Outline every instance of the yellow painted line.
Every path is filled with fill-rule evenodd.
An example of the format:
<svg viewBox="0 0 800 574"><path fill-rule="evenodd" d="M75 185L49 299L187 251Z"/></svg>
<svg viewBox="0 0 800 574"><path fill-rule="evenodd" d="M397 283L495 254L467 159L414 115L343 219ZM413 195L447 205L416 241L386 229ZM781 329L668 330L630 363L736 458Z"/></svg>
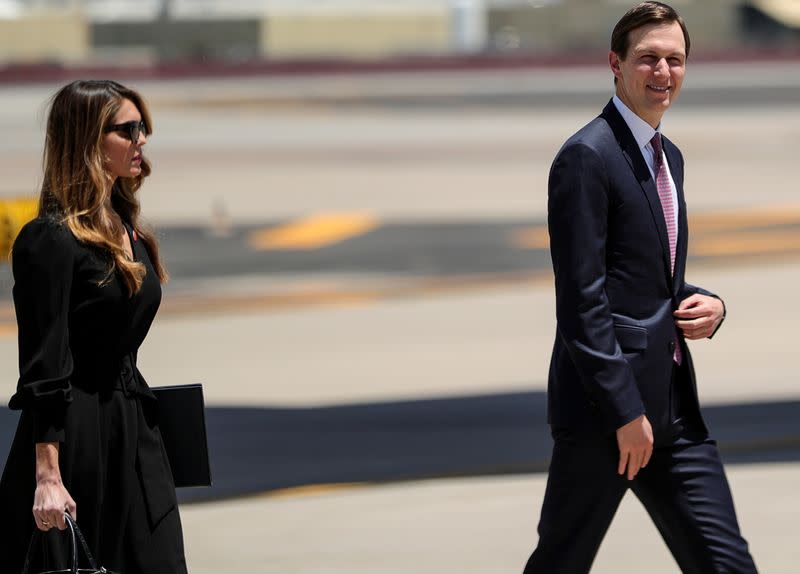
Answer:
<svg viewBox="0 0 800 574"><path fill-rule="evenodd" d="M549 233L546 225L522 229L515 232L512 236L512 244L517 247L523 249L549 249Z"/></svg>
<svg viewBox="0 0 800 574"><path fill-rule="evenodd" d="M505 273L393 281L381 286L350 287L346 285L315 289L303 292L288 291L279 293L240 295L180 295L165 297L160 310L161 316L176 317L213 315L228 313L275 312L312 307L360 307L381 301L408 299L475 292L521 286L540 286L552 283L552 273L549 269L536 272ZM0 305L0 336L17 336L12 307Z"/></svg>
<svg viewBox="0 0 800 574"><path fill-rule="evenodd" d="M352 490L362 488L370 485L370 483L362 482L356 483L337 483L310 485L284 488L273 491L266 492L260 495L260 497L267 498L295 498L311 496L321 496L333 493Z"/></svg>
<svg viewBox="0 0 800 574"><path fill-rule="evenodd" d="M728 233L694 234L690 242L690 254L694 256L731 256L760 254L767 255L794 252L800 250L800 231L777 230L771 231L742 231ZM547 249L549 245L549 238L545 227L539 227L522 230L516 233L512 238L514 245L523 249Z"/></svg>
<svg viewBox="0 0 800 574"><path fill-rule="evenodd" d="M784 231L747 232L747 229L772 226L800 224L800 204L787 204L751 209L699 214L690 217L689 226L692 237L692 253L700 255L734 255L739 253L720 246L723 243L742 246L742 253L786 251L780 248L767 238L781 233L775 240L785 238L791 246L794 237L800 234ZM511 237L512 245L522 249L549 249L549 237L546 224L517 230ZM737 232L746 233L748 238L752 238L752 247L748 247L746 241L731 242L728 236L715 235L721 232ZM756 252L755 246L761 246ZM704 236L712 233L711 237ZM704 252L700 253L701 247Z"/></svg>
<svg viewBox="0 0 800 574"><path fill-rule="evenodd" d="M344 290L332 289L312 292L289 292L259 295L227 296L190 296L165 298L162 308L164 314L182 316L226 312L246 312L254 310L279 310L317 306L333 306L342 307L367 305L381 299L381 294L367 290Z"/></svg>
<svg viewBox="0 0 800 574"><path fill-rule="evenodd" d="M744 232L704 237L697 237L692 240L691 254L697 256L728 256L751 255L765 255L785 253L800 251L800 231L774 230L776 231Z"/></svg>
<svg viewBox="0 0 800 574"><path fill-rule="evenodd" d="M774 205L762 208L739 209L731 211L712 213L703 213L690 216L690 232L698 233L746 228L763 227L774 225L800 224L800 204L786 204L784 205Z"/></svg>
<svg viewBox="0 0 800 574"><path fill-rule="evenodd" d="M309 250L329 246L343 241L352 237L366 233L377 227L377 219L371 215L360 213L330 213L316 215L304 218L282 226L255 231L249 235L249 243L252 248L258 250Z"/></svg>
<svg viewBox="0 0 800 574"><path fill-rule="evenodd" d="M403 281L399 280L386 285L362 288L332 287L306 292L288 292L270 294L166 297L162 303L161 312L164 316L194 316L208 314L259 311L265 312L318 306L334 307L362 306L381 301L435 296L506 288L510 286L547 284L552 281L552 272L548 269L537 272L503 273Z"/></svg>

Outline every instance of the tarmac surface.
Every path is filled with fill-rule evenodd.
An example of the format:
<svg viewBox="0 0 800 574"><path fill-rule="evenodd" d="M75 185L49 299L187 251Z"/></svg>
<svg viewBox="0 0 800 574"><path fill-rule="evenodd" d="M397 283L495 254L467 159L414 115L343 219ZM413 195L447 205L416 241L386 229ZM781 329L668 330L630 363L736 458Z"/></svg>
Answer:
<svg viewBox="0 0 800 574"><path fill-rule="evenodd" d="M548 441L541 406L554 327L552 288L542 236L548 165L563 139L598 113L608 96L604 69L579 69L532 72L275 79L264 78L147 82L138 85L151 100L158 130L148 145L155 172L143 190L143 212L159 228L174 280L165 291L164 308L140 354L140 366L151 384L204 382L212 437L212 469L220 480L210 491L181 493L188 560L193 573L248 570L268 573L519 572L535 543ZM800 131L800 79L796 61L772 64L704 64L691 69L683 97L666 118L664 131L681 147L687 160L687 197L693 218L689 280L724 296L730 315L715 340L692 343L703 402L725 457L742 528L762 573L792 574L798 571L798 388L794 354L795 300L800 273L800 202L790 175ZM0 87L0 197L31 194L39 177L42 103L55 86ZM593 573L624 572L674 573L678 570L639 504L627 497L600 551ZM6 272L0 316L0 376L10 396L16 376L16 351Z"/></svg>

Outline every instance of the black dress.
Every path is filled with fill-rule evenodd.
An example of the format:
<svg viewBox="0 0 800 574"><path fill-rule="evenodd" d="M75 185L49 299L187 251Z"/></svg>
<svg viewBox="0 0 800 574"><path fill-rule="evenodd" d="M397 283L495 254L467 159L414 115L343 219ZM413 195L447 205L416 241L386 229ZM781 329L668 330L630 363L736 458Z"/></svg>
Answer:
<svg viewBox="0 0 800 574"><path fill-rule="evenodd" d="M13 290L19 333L20 379L8 407L23 411L0 484L0 525L0 569L11 574L19 572L35 526L32 511L35 488L35 442L60 442L59 464L63 483L77 504L77 521L99 563L108 569L126 574L170 574L186 572L181 526L173 482L157 425L157 401L136 367L137 351L147 333L161 301L161 288L144 244L127 227L135 259L145 265L146 273L141 290L130 298L118 276L108 277L109 254L78 241L66 226L51 218L39 218L25 225L14 244L12 262L15 282ZM53 528L39 553L43 567L65 567L57 563L64 558L63 534Z"/></svg>

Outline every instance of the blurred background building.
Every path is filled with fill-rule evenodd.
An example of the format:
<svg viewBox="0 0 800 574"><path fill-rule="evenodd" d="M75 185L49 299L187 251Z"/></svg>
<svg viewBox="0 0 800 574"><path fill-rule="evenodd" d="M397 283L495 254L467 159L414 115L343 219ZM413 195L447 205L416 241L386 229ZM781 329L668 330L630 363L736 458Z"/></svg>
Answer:
<svg viewBox="0 0 800 574"><path fill-rule="evenodd" d="M406 58L436 58L469 55L517 57L580 55L607 46L609 34L621 9L631 3L625 0L239 0L232 2L220 0L0 0L0 65L42 63L71 65L78 63L136 65L164 62L222 62L237 63L265 60L306 60ZM738 52L751 50L796 51L800 45L800 3L793 0L679 0L674 3L694 29L697 51L717 55L734 50Z"/></svg>

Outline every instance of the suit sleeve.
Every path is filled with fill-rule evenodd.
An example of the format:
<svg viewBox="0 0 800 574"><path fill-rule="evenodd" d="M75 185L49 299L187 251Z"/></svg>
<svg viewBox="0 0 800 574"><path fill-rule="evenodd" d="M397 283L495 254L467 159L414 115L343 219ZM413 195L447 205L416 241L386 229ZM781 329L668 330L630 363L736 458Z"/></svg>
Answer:
<svg viewBox="0 0 800 574"><path fill-rule="evenodd" d="M68 232L55 223L37 220L25 226L15 242L12 252L12 263L14 278L13 294L18 327L19 364L20 374L16 393L9 402L10 408L23 409L33 414L35 442L60 442L64 440L64 415L71 398L72 355L69 346L68 319L73 270L74 253Z"/></svg>
<svg viewBox="0 0 800 574"><path fill-rule="evenodd" d="M646 412L631 367L623 356L615 335L614 323L605 290L606 276L606 245L609 210L609 184L604 165L597 153L584 144L574 144L566 147L560 152L551 169L549 184L548 219L552 260L555 276L558 333L567 348L589 398L601 411L609 430L617 429Z"/></svg>
<svg viewBox="0 0 800 574"><path fill-rule="evenodd" d="M726 307L723 299L717 295L700 287L685 283L683 292L681 293L680 300L687 298L692 295L696 294L700 294L719 299L723 305L723 317L719 324L714 331L708 338L711 339L718 332L725 320L727 313L727 307Z"/></svg>

